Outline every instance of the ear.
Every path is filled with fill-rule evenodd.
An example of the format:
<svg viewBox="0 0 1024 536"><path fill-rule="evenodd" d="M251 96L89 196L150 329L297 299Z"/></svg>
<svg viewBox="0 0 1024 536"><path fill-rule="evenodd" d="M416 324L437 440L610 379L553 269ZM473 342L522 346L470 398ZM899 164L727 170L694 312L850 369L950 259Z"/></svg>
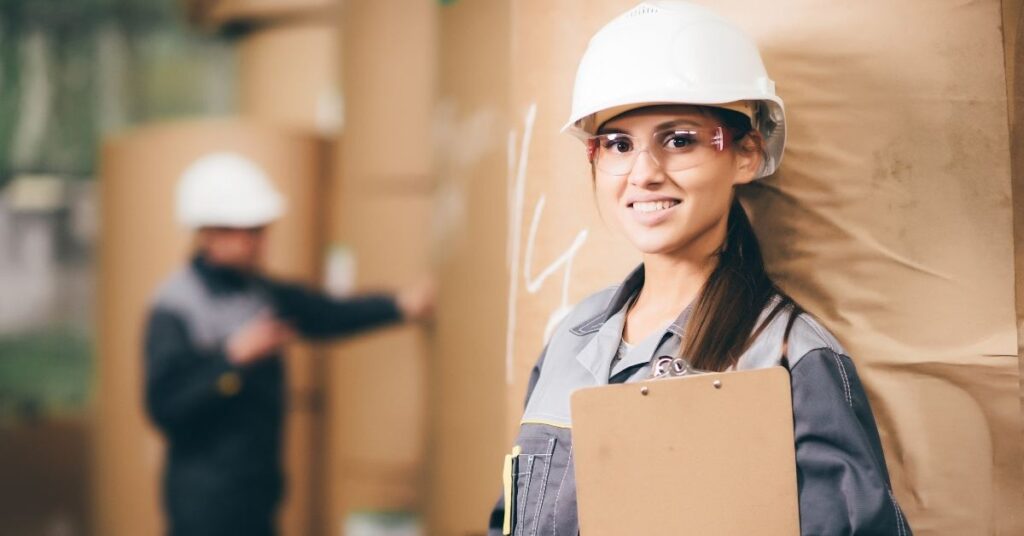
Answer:
<svg viewBox="0 0 1024 536"><path fill-rule="evenodd" d="M753 181L760 169L763 158L763 153L762 149L763 145L760 133L756 130L752 130L740 140L735 152L736 158L736 172L733 183L736 185L743 184L747 184Z"/></svg>

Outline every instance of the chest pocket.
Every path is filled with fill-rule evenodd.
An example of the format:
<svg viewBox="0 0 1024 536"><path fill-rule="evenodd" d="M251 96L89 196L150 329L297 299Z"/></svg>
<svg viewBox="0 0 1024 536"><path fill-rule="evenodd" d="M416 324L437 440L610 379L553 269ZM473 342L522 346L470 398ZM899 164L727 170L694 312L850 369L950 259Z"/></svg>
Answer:
<svg viewBox="0 0 1024 536"><path fill-rule="evenodd" d="M545 499L551 474L553 456L555 452L556 437L523 437L519 443L519 452L514 466L515 478L514 484L515 488L515 512L512 532L513 536L536 536L544 512Z"/></svg>

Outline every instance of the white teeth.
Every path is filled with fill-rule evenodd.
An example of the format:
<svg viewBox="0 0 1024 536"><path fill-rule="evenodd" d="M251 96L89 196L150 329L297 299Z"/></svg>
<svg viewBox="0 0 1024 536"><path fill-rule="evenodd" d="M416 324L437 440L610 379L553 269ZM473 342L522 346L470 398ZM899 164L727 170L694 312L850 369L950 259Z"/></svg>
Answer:
<svg viewBox="0 0 1024 536"><path fill-rule="evenodd" d="M663 201L643 202L635 202L632 206L634 210L643 213L648 213L667 209L679 204L679 201L673 200L661 200Z"/></svg>

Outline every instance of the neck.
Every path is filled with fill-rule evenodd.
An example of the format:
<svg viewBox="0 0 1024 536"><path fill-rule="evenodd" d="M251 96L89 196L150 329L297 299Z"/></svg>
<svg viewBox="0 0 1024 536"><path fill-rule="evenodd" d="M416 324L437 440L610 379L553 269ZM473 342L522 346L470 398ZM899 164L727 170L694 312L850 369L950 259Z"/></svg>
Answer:
<svg viewBox="0 0 1024 536"><path fill-rule="evenodd" d="M697 261L680 259L659 255L653 255L644 257L644 285L637 299L636 307L652 311L659 311L667 315L675 316L687 305L696 298L715 267L714 260L704 259Z"/></svg>
<svg viewBox="0 0 1024 536"><path fill-rule="evenodd" d="M717 265L716 253L721 247L725 239L727 227L727 217L685 246L672 252L644 255L645 282L635 305L649 311L657 311L663 316L674 317L697 297Z"/></svg>

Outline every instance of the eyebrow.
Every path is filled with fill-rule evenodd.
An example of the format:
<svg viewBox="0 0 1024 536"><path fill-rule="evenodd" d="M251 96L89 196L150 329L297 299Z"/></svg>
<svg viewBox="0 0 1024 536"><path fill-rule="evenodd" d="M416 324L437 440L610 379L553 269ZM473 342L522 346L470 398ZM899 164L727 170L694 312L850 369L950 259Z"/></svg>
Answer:
<svg viewBox="0 0 1024 536"><path fill-rule="evenodd" d="M654 130L657 131L677 126L686 126L701 127L700 123L691 119L676 119L664 122L656 126ZM621 134L631 134L628 130L619 128L602 128L597 131L598 135L618 133Z"/></svg>
<svg viewBox="0 0 1024 536"><path fill-rule="evenodd" d="M678 120L673 120L662 123L656 126L654 130L660 130L676 126L688 125L689 126L699 127L702 125L700 123L694 120L690 119L676 119Z"/></svg>

